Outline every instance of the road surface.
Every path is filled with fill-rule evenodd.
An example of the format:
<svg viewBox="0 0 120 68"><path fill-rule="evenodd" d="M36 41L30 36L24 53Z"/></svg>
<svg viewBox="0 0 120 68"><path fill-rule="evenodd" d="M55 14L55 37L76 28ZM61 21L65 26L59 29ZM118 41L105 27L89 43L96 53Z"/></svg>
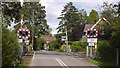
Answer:
<svg viewBox="0 0 120 68"><path fill-rule="evenodd" d="M67 54L59 52L55 52L42 50L43 51L36 51L34 52L32 60L29 66L29 68L98 68L96 65L89 63L87 59L86 58L82 58Z"/></svg>

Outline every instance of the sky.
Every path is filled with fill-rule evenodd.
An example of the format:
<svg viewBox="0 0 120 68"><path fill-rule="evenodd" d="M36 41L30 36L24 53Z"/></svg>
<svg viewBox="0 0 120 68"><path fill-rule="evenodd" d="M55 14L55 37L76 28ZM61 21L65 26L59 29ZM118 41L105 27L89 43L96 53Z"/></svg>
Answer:
<svg viewBox="0 0 120 68"><path fill-rule="evenodd" d="M56 34L57 32L56 27L57 29L60 20L56 19L60 16L62 10L63 10L65 5L69 2L73 2L73 4L78 10L83 9L87 12L87 14L88 16L90 12L93 8L94 9L100 14L101 10L99 9L99 5L100 7L103 3L104 2L112 3L116 3L119 1L117 0L41 0L40 3L44 6L45 6L46 13L46 17L48 25L52 28L52 34Z"/></svg>
<svg viewBox="0 0 120 68"><path fill-rule="evenodd" d="M60 20L58 19L57 19L60 15L62 10L63 10L65 5L69 2L73 2L73 5L79 10L84 9L87 13L88 16L90 12L92 9L93 9L97 11L99 15L101 11L99 8L99 6L102 6L103 2L114 3L116 3L120 1L118 0L42 0L38 1L44 6L45 6L46 14L46 18L47 22L50 27L51 29L52 27L52 33L51 31L52 35L57 34L57 30L55 29L60 25L58 25ZM23 4L24 0L20 0L21 4Z"/></svg>

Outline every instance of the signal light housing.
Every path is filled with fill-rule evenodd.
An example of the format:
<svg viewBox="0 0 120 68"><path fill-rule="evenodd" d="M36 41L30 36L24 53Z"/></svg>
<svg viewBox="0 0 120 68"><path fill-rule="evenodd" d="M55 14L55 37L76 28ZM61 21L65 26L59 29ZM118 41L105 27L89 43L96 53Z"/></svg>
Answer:
<svg viewBox="0 0 120 68"><path fill-rule="evenodd" d="M19 39L29 39L30 37L30 30L28 29L24 29L20 28L19 30L18 28L17 35Z"/></svg>
<svg viewBox="0 0 120 68"><path fill-rule="evenodd" d="M98 30L96 29L90 30L92 29L88 29L87 28L86 33L85 35L89 38L94 38L98 37Z"/></svg>

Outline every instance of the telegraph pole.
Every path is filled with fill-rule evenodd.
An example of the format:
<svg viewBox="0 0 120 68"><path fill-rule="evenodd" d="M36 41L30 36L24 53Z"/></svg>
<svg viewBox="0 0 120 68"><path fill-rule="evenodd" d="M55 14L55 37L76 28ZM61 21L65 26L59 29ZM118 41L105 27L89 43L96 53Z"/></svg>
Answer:
<svg viewBox="0 0 120 68"><path fill-rule="evenodd" d="M20 29L22 29L23 19L23 14L21 14L21 18ZM25 45L23 44L22 44L21 49L22 51L22 55L24 51L23 47ZM23 39L22 38L22 40L23 40ZM24 41L23 42L24 44Z"/></svg>
<svg viewBox="0 0 120 68"><path fill-rule="evenodd" d="M116 61L117 67L119 64L119 48L116 48L117 54Z"/></svg>
<svg viewBox="0 0 120 68"><path fill-rule="evenodd" d="M32 49L33 51L34 41L34 8L33 11L33 15L32 26Z"/></svg>
<svg viewBox="0 0 120 68"><path fill-rule="evenodd" d="M68 37L67 30L67 26L66 29L66 51L69 52L68 43Z"/></svg>

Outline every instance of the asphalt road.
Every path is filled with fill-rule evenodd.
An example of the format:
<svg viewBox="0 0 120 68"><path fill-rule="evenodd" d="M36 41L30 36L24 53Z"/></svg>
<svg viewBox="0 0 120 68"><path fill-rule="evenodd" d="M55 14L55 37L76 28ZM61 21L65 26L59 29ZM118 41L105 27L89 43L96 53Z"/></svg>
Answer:
<svg viewBox="0 0 120 68"><path fill-rule="evenodd" d="M86 58L82 58L75 56L70 55L65 53L57 52L47 51L41 50L43 51L36 51L34 52L32 60L29 66L29 67L34 68L32 67L37 68L98 68L96 65L89 63L87 59Z"/></svg>

